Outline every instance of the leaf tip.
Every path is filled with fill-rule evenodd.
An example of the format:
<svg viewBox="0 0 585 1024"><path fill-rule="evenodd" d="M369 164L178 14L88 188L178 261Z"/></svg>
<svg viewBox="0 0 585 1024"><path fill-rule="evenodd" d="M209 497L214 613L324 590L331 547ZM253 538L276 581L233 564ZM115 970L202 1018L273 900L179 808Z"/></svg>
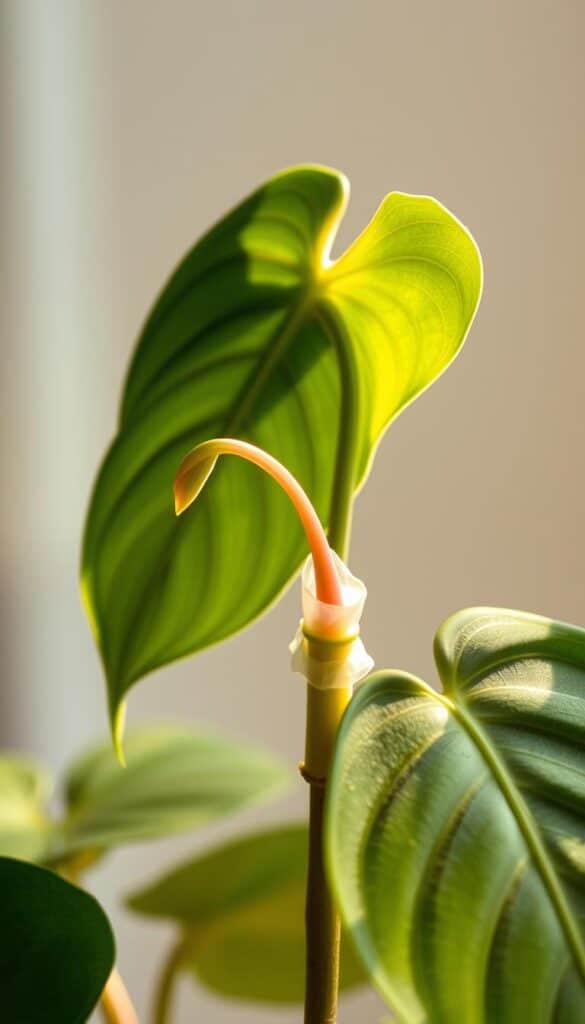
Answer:
<svg viewBox="0 0 585 1024"><path fill-rule="evenodd" d="M122 700L114 710L112 716L112 739L115 753L121 767L125 768L127 764L123 747L123 738L125 725L126 711L126 703Z"/></svg>

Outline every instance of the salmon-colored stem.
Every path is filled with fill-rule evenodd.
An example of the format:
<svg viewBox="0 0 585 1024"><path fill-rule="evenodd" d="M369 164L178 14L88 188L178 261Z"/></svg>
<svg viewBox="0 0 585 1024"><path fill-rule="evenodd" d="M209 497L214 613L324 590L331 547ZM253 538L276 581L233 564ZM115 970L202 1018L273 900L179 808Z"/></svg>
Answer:
<svg viewBox="0 0 585 1024"><path fill-rule="evenodd" d="M115 966L101 995L100 1006L106 1024L139 1024L137 1015L123 981Z"/></svg>
<svg viewBox="0 0 585 1024"><path fill-rule="evenodd" d="M191 503L184 500L183 485L188 489L188 476L196 470L199 465L212 462L220 455L232 454L255 464L269 474L283 489L291 501L303 526L312 555L315 574L316 597L327 604L343 605L343 598L336 566L321 522L307 494L292 474L275 458L256 446L241 440L229 438L221 438L205 442L193 449L181 464L175 482L175 495L181 494L181 499L177 501L177 509L179 513ZM198 487L192 499L200 492Z"/></svg>

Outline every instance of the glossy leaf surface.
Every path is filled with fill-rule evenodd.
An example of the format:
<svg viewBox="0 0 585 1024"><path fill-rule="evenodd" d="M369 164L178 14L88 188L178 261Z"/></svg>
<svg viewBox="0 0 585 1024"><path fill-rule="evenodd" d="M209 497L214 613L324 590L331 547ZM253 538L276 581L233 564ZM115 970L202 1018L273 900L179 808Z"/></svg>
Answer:
<svg viewBox="0 0 585 1024"><path fill-rule="evenodd" d="M46 815L45 804L50 791L50 780L43 770L32 760L19 755L3 754L0 758L0 855L27 860L41 860L49 847L51 828L50 823Z"/></svg>
<svg viewBox="0 0 585 1024"><path fill-rule="evenodd" d="M435 652L445 693L438 694L418 679L399 672L378 673L358 691L341 726L328 802L327 855L330 876L340 906L372 978L400 1020L409 1024L519 1024L574 1024L585 1019L585 631L531 615L494 609L472 609L449 618L438 633Z"/></svg>
<svg viewBox="0 0 585 1024"><path fill-rule="evenodd" d="M2 909L0 936L0 984L2 1020L10 1024L84 1024L101 993L114 963L114 940L107 918L95 899L47 870L9 858L0 858L0 898Z"/></svg>
<svg viewBox="0 0 585 1024"><path fill-rule="evenodd" d="M106 669L112 720L121 735L120 705L130 685L149 671L218 641L244 627L272 603L298 567L306 551L300 527L283 494L252 467L231 460L220 466L196 506L178 522L173 513L172 481L187 450L211 436L243 436L278 457L304 486L337 546L343 532L344 509L365 476L377 440L394 416L441 373L460 348L475 312L481 288L481 261L471 236L447 210L431 198L392 193L384 201L366 230L340 258L331 263L329 251L346 204L348 184L339 172L317 167L298 167L274 177L229 214L188 253L164 289L142 330L126 382L118 433L97 479L87 522L82 557L82 592Z"/></svg>
<svg viewBox="0 0 585 1024"><path fill-rule="evenodd" d="M84 847L107 847L166 836L199 826L284 788L290 779L290 772L279 760L254 746L178 727L163 726L130 732L127 743L127 768L119 765L109 744L101 745L82 758L70 771L66 781L67 814L63 828L63 852L69 853Z"/></svg>
<svg viewBox="0 0 585 1024"><path fill-rule="evenodd" d="M187 941L182 969L191 971L205 987L234 998L260 1002L293 1003L302 1002L304 989L304 895L307 865L307 827L294 825L249 837L219 848L181 867L128 900L130 907L140 913L173 919L182 927ZM344 940L341 970L342 987L349 988L365 982L365 974L348 943Z"/></svg>

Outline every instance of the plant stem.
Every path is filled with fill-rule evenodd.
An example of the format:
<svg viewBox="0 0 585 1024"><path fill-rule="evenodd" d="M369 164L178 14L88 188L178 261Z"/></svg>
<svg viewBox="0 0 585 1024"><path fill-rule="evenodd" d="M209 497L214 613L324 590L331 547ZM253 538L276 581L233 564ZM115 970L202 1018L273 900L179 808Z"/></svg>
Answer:
<svg viewBox="0 0 585 1024"><path fill-rule="evenodd" d="M171 1011L174 993L174 986L184 956L189 943L184 936L177 944L173 946L170 953L164 963L155 994L153 1024L171 1024Z"/></svg>
<svg viewBox="0 0 585 1024"><path fill-rule="evenodd" d="M123 981L116 967L114 967L100 999L100 1008L106 1024L139 1024L137 1015Z"/></svg>
<svg viewBox="0 0 585 1024"><path fill-rule="evenodd" d="M335 1024L337 1016L340 952L340 922L327 881L323 856L324 816L326 784L338 726L352 695L352 688L318 690L308 684L304 775L310 787L309 849L305 917L306 925L305 1024ZM342 403L337 458L328 533L329 544L345 562L347 558L350 537L358 432L358 399L355 389L356 376L351 363L351 349L340 334L339 326L323 306L319 311L322 324L336 347L342 387Z"/></svg>
<svg viewBox="0 0 585 1024"><path fill-rule="evenodd" d="M307 945L306 956L305 1024L332 1024L336 1021L339 977L340 939L340 923L325 877L322 852L322 836L325 789L311 784L310 799L309 866L307 879L306 910Z"/></svg>
<svg viewBox="0 0 585 1024"><path fill-rule="evenodd" d="M336 1019L339 978L340 937L340 923L326 878L323 855L324 812L326 778L333 750L338 724L351 697L351 688L320 690L307 685L307 737L304 770L305 777L310 786L309 849L306 899L306 961L305 1024L334 1024Z"/></svg>

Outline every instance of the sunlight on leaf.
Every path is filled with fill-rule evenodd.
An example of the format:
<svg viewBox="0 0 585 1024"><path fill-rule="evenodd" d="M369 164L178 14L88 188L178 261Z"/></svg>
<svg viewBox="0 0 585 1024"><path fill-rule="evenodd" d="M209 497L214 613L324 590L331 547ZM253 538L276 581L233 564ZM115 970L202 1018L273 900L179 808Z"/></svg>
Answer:
<svg viewBox="0 0 585 1024"><path fill-rule="evenodd" d="M478 305L481 287L481 260L470 234L442 205L431 198L390 193L360 237L337 261L330 261L329 252L348 199L348 183L339 171L304 165L275 176L217 224L184 258L160 295L140 335L126 381L118 433L97 478L86 525L82 561L82 594L107 675L110 713L119 740L124 696L133 683L151 670L217 642L245 627L273 603L300 565L306 551L304 537L283 493L249 467L233 462L220 465L195 507L178 523L173 511L172 484L177 465L192 447L214 436L240 436L264 448L286 465L304 487L324 524L332 524L332 546L342 542L342 510L363 482L377 441L392 419L445 369L461 347Z"/></svg>
<svg viewBox="0 0 585 1024"><path fill-rule="evenodd" d="M359 690L348 709L339 734L327 807L327 856L330 879L342 914L375 984L402 1023L452 1024L453 1020L489 1024L577 1024L585 1015L585 631L526 613L495 609L470 609L448 619L436 636L436 655L445 694L439 694L419 680L400 672L378 672Z"/></svg>

